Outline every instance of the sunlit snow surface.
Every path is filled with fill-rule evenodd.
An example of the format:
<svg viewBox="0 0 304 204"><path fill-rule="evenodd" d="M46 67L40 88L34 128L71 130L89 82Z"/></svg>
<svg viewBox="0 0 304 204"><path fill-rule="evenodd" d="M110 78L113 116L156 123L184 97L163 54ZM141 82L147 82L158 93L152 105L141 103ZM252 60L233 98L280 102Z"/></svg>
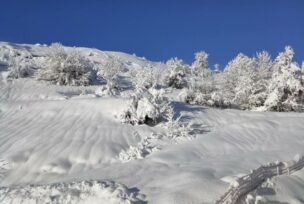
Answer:
<svg viewBox="0 0 304 204"><path fill-rule="evenodd" d="M58 198L67 200L58 203L70 202L105 203L115 203L144 202L159 204L178 203L214 203L228 188L230 182L239 175L248 174L250 170L273 161L287 161L294 158L294 154L304 154L304 115L300 113L277 113L214 109L188 105L176 101L176 94L171 94L175 110L182 115L184 120L200 127L195 134L195 138L177 143L165 143L161 140L157 140L162 148L152 152L144 158L124 162L119 158L119 154L138 144L153 133L166 131L161 124L153 127L144 125L136 126L121 123L118 117L127 104L127 97L99 97L94 94L98 86L82 87L65 87L52 85L29 78L15 80L11 82L5 79L5 68L1 68L0 87L0 187L0 203L7 203L12 196L15 203L21 203L22 199L28 199L21 192L34 195L53 192ZM267 199L289 204L304 203L304 169L293 175L274 178L276 186L274 194L262 195ZM93 61L105 60L110 56L118 56L131 69L136 69L150 62L127 54L84 49L84 53L94 52ZM19 49L27 49L33 53L44 53L44 47L24 45ZM42 202L47 202L48 196L41 195ZM133 189L143 195L137 198ZM73 188L84 189L73 193ZM111 187L102 187L103 182ZM76 196L85 195L83 200ZM123 189L117 193L116 188Z"/></svg>

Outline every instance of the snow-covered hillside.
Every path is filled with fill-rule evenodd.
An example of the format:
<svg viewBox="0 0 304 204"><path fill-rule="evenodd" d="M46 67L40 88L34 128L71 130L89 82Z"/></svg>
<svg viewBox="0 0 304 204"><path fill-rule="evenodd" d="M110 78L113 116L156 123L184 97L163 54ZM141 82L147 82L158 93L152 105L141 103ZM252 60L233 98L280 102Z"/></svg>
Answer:
<svg viewBox="0 0 304 204"><path fill-rule="evenodd" d="M104 52L96 49L82 48L64 48L58 52L45 45L23 45L8 43L0 43L0 203L106 203L152 203L159 204L178 203L182 204L199 203L215 203L236 179L265 164L276 161L289 161L296 155L304 155L304 114L296 112L269 112L229 109L219 109L203 106L208 104L196 102L196 105L183 102L185 94L189 96L189 91L196 96L204 97L209 93L203 92L207 86L187 86L191 74L201 77L215 75L208 72L201 73L187 73L188 67L176 58L166 64L153 62L135 56L117 52ZM272 178L272 191L263 192L256 190L251 195L276 203L304 204L304 169L291 175ZM287 85L298 91L302 89L300 80L287 77ZM297 107L302 104L301 98L287 92L290 100L284 104L297 104L291 107ZM200 52L193 67L205 65L199 61L207 56ZM268 88L273 93L280 91L279 84L274 84ZM49 71L55 69L57 74L50 78ZM64 56L71 51L74 57ZM62 49L62 46L55 45L55 49ZM52 66L51 70L44 70L48 66ZM268 98L268 103L275 103ZM297 72L299 68L292 66ZM81 68L81 74L76 72ZM234 76L231 71L225 71Z"/></svg>

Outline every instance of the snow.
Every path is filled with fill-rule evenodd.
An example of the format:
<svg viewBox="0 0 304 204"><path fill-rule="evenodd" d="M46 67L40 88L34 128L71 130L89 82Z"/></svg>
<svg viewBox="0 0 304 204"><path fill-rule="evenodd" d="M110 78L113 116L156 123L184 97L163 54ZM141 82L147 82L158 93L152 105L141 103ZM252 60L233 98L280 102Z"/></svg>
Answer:
<svg viewBox="0 0 304 204"><path fill-rule="evenodd" d="M117 96L106 96L99 94L100 85L82 86L62 86L36 80L32 77L7 80L5 76L6 70L2 68L0 82L0 203L21 202L29 203L38 197L44 203L48 202L53 192L60 203L68 202L79 203L146 203L164 204L173 203L215 203L227 190L236 177L250 173L250 170L274 161L289 161L296 155L303 155L304 136L303 131L304 117L303 113L289 112L258 112L227 109L217 109L187 104L178 100L179 89L167 94L175 113L174 118L180 117L179 121L190 126L191 132L187 138L178 141L167 136L169 132L166 119L158 121L154 126L122 124L119 116L128 106L129 101L127 88ZM256 195L272 201L295 203L303 203L304 179L304 169L289 175L276 177L271 180L277 187L274 195ZM144 66L164 66L128 54L112 52L105 52L87 48L79 48L81 52L97 65L111 58L119 59L128 69L139 69ZM40 56L45 55L47 47L36 45L20 45L0 43L2 45L11 46Z"/></svg>
<svg viewBox="0 0 304 204"><path fill-rule="evenodd" d="M127 204L138 203L136 204L144 203L143 195L138 194L135 190L129 189L123 185L108 181L80 181L82 182L60 183L55 183L44 185L30 185L13 187L9 188L5 187L0 188L0 199L2 203L21 203L32 204L47 203L54 204L58 203L62 204L75 203L87 204L92 203L125 204Z"/></svg>

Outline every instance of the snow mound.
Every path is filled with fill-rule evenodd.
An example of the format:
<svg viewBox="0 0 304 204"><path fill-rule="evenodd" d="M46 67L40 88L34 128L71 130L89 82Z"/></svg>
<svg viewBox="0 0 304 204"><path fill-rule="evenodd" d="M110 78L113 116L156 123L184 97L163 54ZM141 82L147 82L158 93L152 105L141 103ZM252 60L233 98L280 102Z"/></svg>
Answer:
<svg viewBox="0 0 304 204"><path fill-rule="evenodd" d="M92 204L96 203L119 204L128 204L137 203L135 204L145 203L144 196L133 189L128 189L125 185L113 182L114 181L79 181L81 182L61 183L56 183L44 185L31 185L11 187L0 187L0 203L37 203L42 204L46 203L50 204L61 203L59 204L76 203L88 203Z"/></svg>

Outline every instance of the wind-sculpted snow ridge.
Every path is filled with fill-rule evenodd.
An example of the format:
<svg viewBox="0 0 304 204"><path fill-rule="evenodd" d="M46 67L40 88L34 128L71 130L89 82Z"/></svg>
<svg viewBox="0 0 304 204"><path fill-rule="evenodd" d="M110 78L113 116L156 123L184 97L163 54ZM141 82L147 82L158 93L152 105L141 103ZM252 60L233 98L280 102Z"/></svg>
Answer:
<svg viewBox="0 0 304 204"><path fill-rule="evenodd" d="M127 188L125 185L113 182L114 181L78 181L80 182L61 183L57 183L42 185L28 185L24 186L4 187L0 187L0 203L24 203L51 204L55 204L80 203L84 204L85 203L93 204L96 203L119 204L141 204L146 203L143 195L138 193L137 190Z"/></svg>
<svg viewBox="0 0 304 204"><path fill-rule="evenodd" d="M297 159L287 162L280 162L270 163L267 165L262 166L252 171L251 173L236 180L236 182L231 185L228 190L215 204L237 204L240 200L244 196L255 189L265 181L270 178L281 175L288 175L301 169L304 167L304 156L300 157L302 158Z"/></svg>

